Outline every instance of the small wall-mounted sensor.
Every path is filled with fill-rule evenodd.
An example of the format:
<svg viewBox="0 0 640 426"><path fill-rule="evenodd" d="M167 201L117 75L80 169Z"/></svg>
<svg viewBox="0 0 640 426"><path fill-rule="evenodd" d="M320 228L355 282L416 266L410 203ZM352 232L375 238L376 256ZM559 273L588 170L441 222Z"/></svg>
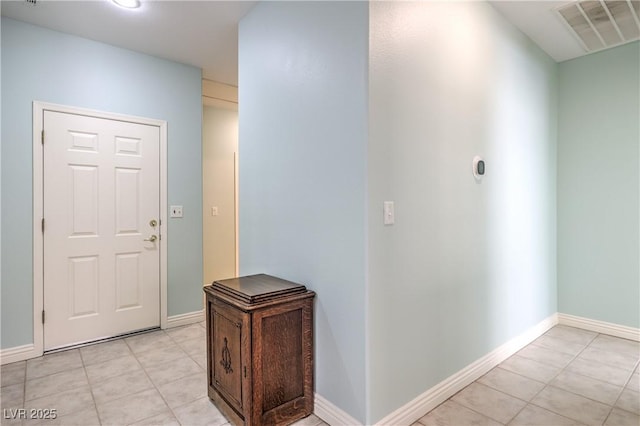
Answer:
<svg viewBox="0 0 640 426"><path fill-rule="evenodd" d="M475 179L479 181L482 179L485 174L485 162L481 157L477 156L475 156L473 160L473 169L472 169Z"/></svg>

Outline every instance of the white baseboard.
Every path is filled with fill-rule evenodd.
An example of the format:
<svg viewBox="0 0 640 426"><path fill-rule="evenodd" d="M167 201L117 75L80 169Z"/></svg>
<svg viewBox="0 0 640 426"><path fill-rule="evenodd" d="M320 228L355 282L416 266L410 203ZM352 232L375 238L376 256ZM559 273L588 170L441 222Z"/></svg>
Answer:
<svg viewBox="0 0 640 426"><path fill-rule="evenodd" d="M574 327L618 337L635 341L640 341L640 329L616 324L567 314L559 313L558 316L559 324Z"/></svg>
<svg viewBox="0 0 640 426"><path fill-rule="evenodd" d="M200 322L205 320L204 309L203 310L197 311L171 316L167 318L167 323L166 328L170 328L187 325Z"/></svg>
<svg viewBox="0 0 640 426"><path fill-rule="evenodd" d="M3 365L15 362L42 356L42 352L37 352L34 343L5 349L0 349L0 364ZM205 319L204 310L187 313L168 317L166 328L170 328L197 323Z"/></svg>
<svg viewBox="0 0 640 426"><path fill-rule="evenodd" d="M15 362L33 358L41 356L43 354L41 352L37 352L34 344L29 344L0 350L0 364L3 365Z"/></svg>
<svg viewBox="0 0 640 426"><path fill-rule="evenodd" d="M547 318L518 336L512 339L486 355L434 386L413 400L391 413L376 423L377 425L410 426L423 416L462 389L473 382L544 333L559 322L556 313Z"/></svg>
<svg viewBox="0 0 640 426"><path fill-rule="evenodd" d="M353 426L360 425L362 424L352 417L347 413L320 395L316 393L314 395L314 414L328 424L332 426Z"/></svg>

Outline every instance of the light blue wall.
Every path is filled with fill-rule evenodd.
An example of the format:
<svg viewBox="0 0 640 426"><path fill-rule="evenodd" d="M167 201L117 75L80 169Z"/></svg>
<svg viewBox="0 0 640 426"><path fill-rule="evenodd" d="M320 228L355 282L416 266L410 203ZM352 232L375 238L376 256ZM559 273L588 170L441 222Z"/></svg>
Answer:
<svg viewBox="0 0 640 426"><path fill-rule="evenodd" d="M559 67L560 86L559 105L558 172L558 258L559 312L634 327L640 327L640 211L639 207L640 187L640 43L635 42L620 47L561 63Z"/></svg>
<svg viewBox="0 0 640 426"><path fill-rule="evenodd" d="M263 272L302 283L317 292L315 315L315 384L317 392L361 421L365 420L365 251L367 104L368 8L367 2L261 2L241 21L239 37L239 118L240 122L239 151L240 273L245 274Z"/></svg>
<svg viewBox="0 0 640 426"><path fill-rule="evenodd" d="M2 146L1 142L2 128L2 104L0 101L0 191L2 187ZM0 309L2 306L2 278L1 274L2 268L2 245L0 242ZM2 56L0 51L0 100L2 97ZM0 241L2 234L2 198L0 192ZM2 44L2 21L0 18L0 48ZM0 0L0 11L1 13L2 3ZM0 348L2 347L0 339ZM0 334L1 332L1 323L0 326Z"/></svg>
<svg viewBox="0 0 640 426"><path fill-rule="evenodd" d="M202 309L202 262L201 73L199 69L26 24L3 17L1 29L2 81L2 142L2 241L3 265L1 273L2 349L32 343L32 104L34 100L166 120L168 125L168 203L184 205L185 218L168 220L168 314L173 315Z"/></svg>
<svg viewBox="0 0 640 426"><path fill-rule="evenodd" d="M369 424L373 423L557 311L555 206L556 170L556 117L557 65L485 2L371 2L370 7L370 77L368 182L369 306ZM476 154L485 157L487 173L482 183L476 183L472 174L472 159ZM395 226L383 226L383 201L395 201Z"/></svg>

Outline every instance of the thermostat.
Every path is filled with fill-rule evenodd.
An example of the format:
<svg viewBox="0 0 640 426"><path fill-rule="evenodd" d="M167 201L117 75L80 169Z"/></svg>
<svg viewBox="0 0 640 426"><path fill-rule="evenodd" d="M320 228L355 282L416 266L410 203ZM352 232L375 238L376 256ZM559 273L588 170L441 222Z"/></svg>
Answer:
<svg viewBox="0 0 640 426"><path fill-rule="evenodd" d="M476 180L480 181L483 177L485 175L485 171L486 167L485 162L480 156L475 156L473 160L473 169L472 167L473 174Z"/></svg>

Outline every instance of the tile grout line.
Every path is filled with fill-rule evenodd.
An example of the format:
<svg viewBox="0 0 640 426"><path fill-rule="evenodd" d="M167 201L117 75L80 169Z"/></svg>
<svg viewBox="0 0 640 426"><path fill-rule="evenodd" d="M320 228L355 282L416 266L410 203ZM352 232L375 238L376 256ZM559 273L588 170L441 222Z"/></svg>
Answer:
<svg viewBox="0 0 640 426"><path fill-rule="evenodd" d="M101 382L122 377L131 374L131 371L125 371L118 374L114 376L110 376L103 379L99 382L94 383L88 376L85 365L85 371L90 388L93 395L97 413L99 418L99 412L97 408L98 404L93 394L94 390L94 386L99 386ZM132 353L126 355L118 356L109 359L101 362L88 365L88 367L91 367L105 363L115 360L128 357L129 356L133 356L135 360L139 363L137 359L133 353L127 345L127 349ZM106 404L119 399L127 397L125 396L121 396L105 401L103 401L102 404ZM121 340L126 344L123 337ZM84 364L84 358L83 361Z"/></svg>
<svg viewBox="0 0 640 426"><path fill-rule="evenodd" d="M563 367L560 367L559 372L555 375L534 395L531 398L523 408L513 417L507 423L507 425L513 421L526 407L527 405L531 405L548 411L565 418L578 421L578 420L570 418L562 414L556 412L547 408L536 405L533 401L537 396L550 386L552 381L556 379L566 368L569 365L586 349L597 336L597 333L579 352L575 354L571 360ZM532 344L535 344L535 341L547 334L545 333L541 336L540 336L528 345L520 350L524 349ZM545 363L538 360L533 360L545 365L550 365ZM562 339L558 338L560 340L571 343L575 343L567 340ZM517 351L515 355L521 351ZM560 352L564 354L569 355L563 352Z"/></svg>
<svg viewBox="0 0 640 426"><path fill-rule="evenodd" d="M126 340L125 343L129 348L133 355L136 361L140 366L145 375L155 390L161 398L177 422L181 425L181 424L177 417L163 395L162 394L155 383L148 374L147 370L145 368L140 362L137 355L133 350L133 349ZM139 420L136 420L134 423L143 421L151 418L161 413L156 413L149 416ZM167 337L171 338L166 332L165 330L161 330Z"/></svg>
<svg viewBox="0 0 640 426"><path fill-rule="evenodd" d="M27 374L27 362L25 359L24 364L25 362L24 373L23 387L22 404L22 408L24 409L26 405L26 394ZM20 424L24 423L21 420Z"/></svg>
<svg viewBox="0 0 640 426"><path fill-rule="evenodd" d="M596 333L592 339L588 341L584 347L577 353L573 357L564 367L560 368L559 372L551 379L545 385L531 400L531 404L535 406L549 411L555 414L568 419L576 421L580 421L581 420L571 418L557 412L551 409L537 405L533 401L541 392L550 387L553 387L572 394L585 398L584 396L576 394L573 392L554 386L551 384L562 372L566 371L567 367L581 355L597 337L601 333Z"/></svg>
<svg viewBox="0 0 640 426"><path fill-rule="evenodd" d="M151 380L152 383L156 388L158 392L169 409L171 413L176 420L180 425L182 425L181 421L178 418L178 417L174 411L174 407L173 409L168 403L165 398L162 394L153 380ZM181 346L172 338L170 334L165 332L165 333L173 343L177 345L189 358L189 353L188 355ZM172 383L174 382L170 382L168 383ZM181 379L176 379L179 380Z"/></svg>
<svg viewBox="0 0 640 426"><path fill-rule="evenodd" d="M97 401L96 403L93 387L91 382L88 376L88 373L86 369L86 364L83 356L81 351L78 349L79 354L83 368L83 371L87 380L88 385L89 387L89 391L91 395L94 406L94 409L96 413L96 416L98 420L98 425L102 425L102 421L100 417L100 414L97 408Z"/></svg>
<svg viewBox="0 0 640 426"><path fill-rule="evenodd" d="M505 392L484 384L482 383L478 383L477 380L468 385L464 388L458 392L446 401L439 405L441 405L450 400L482 416L490 419L502 425L506 425L516 417L514 416L504 423L486 414L484 414L471 407L468 406L461 402L452 400L454 397L466 389L473 384L478 384L486 387L514 399L516 399L522 402L525 402L525 406L529 403L521 399L521 398L508 394ZM524 407L517 412L519 413Z"/></svg>
<svg viewBox="0 0 640 426"><path fill-rule="evenodd" d="M616 399L612 405L610 405L586 396L578 394L570 390L568 390L552 385L551 382L557 378L562 372L567 371L571 373L604 383L611 385L614 385L608 382L568 370L567 367L574 361L595 341L598 336L605 335L601 333L596 333L596 334L579 353L575 355L569 363L565 367L561 368L560 372L553 377L549 382L536 396L548 387L553 387L560 390L589 400L609 407L609 410L602 424L604 424L611 414L615 406L615 404L624 390L626 385L632 376L639 362L636 362L636 367L632 370L630 378L628 377L618 394ZM534 406L545 409L563 417L568 418L562 414L556 412L550 409L532 403ZM572 420L579 421L578 419L569 418Z"/></svg>
<svg viewBox="0 0 640 426"><path fill-rule="evenodd" d="M145 367L141 365L142 369L154 388L158 393L173 416L178 423L182 424L178 418L173 408L169 405L167 401L160 391L158 386L149 376ZM163 330L162 330L166 336L170 338L173 344L174 344L191 360L200 368L202 368L182 347L170 334ZM194 402L207 397L207 394L205 396L185 403L175 407L176 409L193 403ZM128 342L125 342L129 347L134 357L140 363L137 357L137 355L129 345ZM143 419L136 421L137 422L144 421L159 414L157 413ZM165 383L162 385L173 383L182 379L185 377L182 377L175 380ZM222 426L228 425L230 424L227 418L223 416L226 421ZM195 373L191 375L198 374Z"/></svg>
<svg viewBox="0 0 640 426"><path fill-rule="evenodd" d="M474 383L478 383L503 394L515 399L525 402L525 406L518 411L508 422L504 423L504 425L508 425L511 422L530 404L534 406L551 412L564 418L571 420L576 420L555 412L544 407L540 407L537 405L531 402L536 396L549 386L550 382L556 378L566 367L556 367L560 369L558 373L550 379L548 383L541 382L537 380L509 370L504 370L509 372L520 376L533 381L546 385L532 397L530 401L526 401L520 398L493 387L489 385L483 383L479 383L478 380L486 375L486 374L482 376L459 391L430 411L423 416L421 418L436 410L441 406L448 401L452 401L468 409L473 412L482 416L490 419L502 424L501 422L474 409L468 406L457 401L453 401L454 397L463 391L469 386ZM567 364L567 366L581 354L595 339L599 335L597 332L596 335L575 355L573 357ZM538 360L534 360L526 357L522 357L522 358L534 361L544 365L549 365ZM535 340L521 349L521 350L536 342ZM502 362L492 369L499 368ZM509 359L515 355L517 355L517 351L516 353L506 359ZM557 338L560 340L563 340L568 342L573 343L564 339ZM420 418L416 421L422 425L425 425L419 422ZM540 336L540 337L544 336L546 333ZM565 355L567 353L561 352Z"/></svg>
<svg viewBox="0 0 640 426"><path fill-rule="evenodd" d="M99 363L92 364L89 366L98 365L104 363L109 362L113 360L127 357L132 356L146 376L146 372L133 351L129 344L125 341L126 337L124 336L120 338L109 341L112 342L119 340L123 342L129 351L130 353L125 355L117 356L101 362ZM96 407L96 411L100 423L102 426L102 421L100 418L99 410L97 408L98 405L93 394L94 385L88 377L88 372L87 377L94 401ZM115 376L108 377L103 380L108 380L118 378L132 373L129 370ZM119 397L102 402L106 404L125 398L132 395L124 395L126 396ZM152 384L153 386L153 381L149 380ZM98 386L99 382L94 384ZM137 393L144 392L145 391L141 391ZM85 371L86 373L86 366Z"/></svg>
<svg viewBox="0 0 640 426"><path fill-rule="evenodd" d="M208 379L206 369L205 372L205 396L201 398L197 398L196 400L190 401L175 407L176 409L190 404L200 399L207 398L208 400L207 383ZM178 341L173 338L168 332L167 334L169 337L187 356L189 358L194 362L201 368L202 368L192 356L184 350ZM230 425L229 419L221 412L222 417L227 421L220 426ZM173 411L173 408L169 407L177 422L181 424L177 417ZM205 329L205 340L206 338L206 327ZM189 327L189 325L183 327ZM191 339L185 339L186 341ZM180 380L179 378L175 381Z"/></svg>
<svg viewBox="0 0 640 426"><path fill-rule="evenodd" d="M555 367L559 368L558 373L551 378L548 383L544 383L544 387L533 396L530 401L527 401L527 405L531 405L551 412L561 417L574 421L579 421L579 420L568 417L564 414L558 413L546 407L542 407L532 402L536 397L547 388L552 387L579 397L587 399L604 405L610 408L609 413L610 414L615 405L610 405L576 393L572 391L568 390L552 385L552 382L561 374L566 371L568 366L582 354L595 340L602 333L596 333L593 338L588 341L580 351L576 353L568 363L564 367L560 367L535 359L523 357L551 367ZM559 351L539 345L536 345L535 340L525 347L525 348L532 344L539 347L543 347L548 350L552 350L568 355L572 355L565 352ZM531 378L518 373L507 370L508 371L539 383L543 383ZM514 420L526 407L526 404L518 413L509 420L508 424ZM588 376L583 376L590 379L600 381L604 383L611 384ZM557 339L570 343L579 343L559 338ZM495 390L505 393L488 385L485 385ZM522 399L509 394L506 394L512 397L522 400ZM631 374L634 375L635 367ZM631 377L629 377L626 382L627 384ZM584 375L577 373L571 373L573 374ZM624 391L624 385L623 387L621 392ZM499 368L499 366L493 368Z"/></svg>
<svg viewBox="0 0 640 426"><path fill-rule="evenodd" d="M208 390L208 374L205 367L203 370L205 370L205 396L202 398L207 398L209 401ZM178 346L182 348L185 353L199 366L202 368L198 363L196 359L184 350L178 341L173 338L174 337L169 336ZM225 415L222 411L218 410L222 416L227 422L221 425L222 426L232 425L230 421ZM204 338L205 340L204 346L205 344L205 354L207 350L206 345L206 332L207 334L206 326L201 322L197 323L204 329L205 334ZM180 406L181 407L185 406L195 401L187 403ZM190 339L186 339L183 341L192 340ZM216 408L217 410L217 405ZM178 408L180 407L175 407Z"/></svg>
<svg viewBox="0 0 640 426"><path fill-rule="evenodd" d="M630 374L630 375L624 383L624 384L618 394L603 424L608 420L612 413L614 408L618 407L617 404L625 390L627 386L630 382L634 375L636 370L640 364L640 358L636 363ZM626 411L625 409L619 408L621 410Z"/></svg>
<svg viewBox="0 0 640 426"><path fill-rule="evenodd" d="M94 408L97 414L97 409L86 370L85 367L84 361L80 352L78 350L78 356L80 359L80 367L72 367L36 378L30 380L37 380L52 376L53 375L63 373L74 370L82 368L85 377L87 381L86 385L91 395L92 401ZM76 411L70 412L63 415L59 412L56 418L61 419L82 411L87 409L92 406L88 405ZM37 400L43 398L49 398L54 396L60 392L55 392L50 394L44 395L37 398L30 399L29 401ZM24 403L23 407L26 407L26 383L27 381L25 376L25 388ZM61 392L69 392L75 389L69 389ZM68 352L70 353L77 349L71 349ZM26 420L23 424L30 424ZM66 351L58 352L57 353L67 352ZM42 356L43 359L46 355L46 354ZM46 424L44 423L36 423L39 424Z"/></svg>
<svg viewBox="0 0 640 426"><path fill-rule="evenodd" d="M26 388L27 382L31 381L32 382L36 380L42 380L57 374L62 374L74 370L78 369L83 368L81 357L81 365L79 366L68 367L61 370L52 372L47 374L29 379L28 378L28 360L25 361L25 377L24 382L25 386L24 405L27 401L31 401L50 396L54 395L55 393L41 395L35 398L26 399ZM68 352L69 353L73 352L76 349L70 349L67 351L56 352L55 354ZM40 358L44 359L47 355L47 353L37 358L34 358L34 360Z"/></svg>
<svg viewBox="0 0 640 426"><path fill-rule="evenodd" d="M608 413L603 422L604 425L611 415L613 411L617 406L618 405L616 405L625 389L627 385L630 381L633 376L635 371L640 363L640 359L638 359L635 364L634 368L632 369L630 374L625 381L621 388ZM604 334L600 333L597 335L600 336Z"/></svg>
<svg viewBox="0 0 640 426"><path fill-rule="evenodd" d="M488 372L472 383L478 383L488 387L494 390L502 393L508 396L519 400L525 402L525 405L517 412L506 422L501 424L507 425L513 421L530 403L530 402L516 396L509 394L502 390L498 389L488 384L478 382L482 377L486 376L489 372ZM542 389L546 388L546 384L517 373L509 371L511 370L502 369L502 370L536 382L545 385ZM491 371L495 370L496 368L500 368L500 363L497 366L490 370ZM540 391L539 391L530 399L533 399ZM484 415L488 418L489 416Z"/></svg>

